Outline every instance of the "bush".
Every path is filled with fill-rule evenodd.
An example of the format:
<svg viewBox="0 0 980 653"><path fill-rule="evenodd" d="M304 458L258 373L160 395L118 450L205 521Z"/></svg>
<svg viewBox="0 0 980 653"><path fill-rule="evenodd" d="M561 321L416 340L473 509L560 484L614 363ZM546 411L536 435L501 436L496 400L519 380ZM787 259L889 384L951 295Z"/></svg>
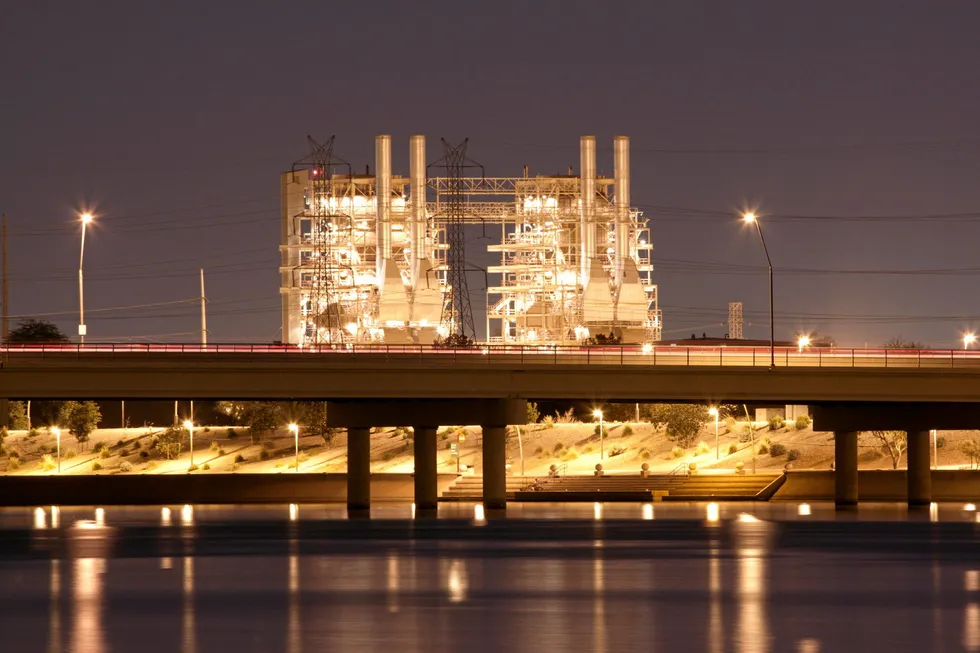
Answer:
<svg viewBox="0 0 980 653"><path fill-rule="evenodd" d="M211 429L210 427L206 426L204 427L203 428L203 432L206 433L210 433Z"/></svg>
<svg viewBox="0 0 980 653"><path fill-rule="evenodd" d="M586 454L593 453L595 449L591 446L587 446L583 448L583 453Z"/></svg>
<svg viewBox="0 0 980 653"><path fill-rule="evenodd" d="M552 429L555 425L555 421L553 417L549 415L550 416L545 416L541 422L545 429Z"/></svg>
<svg viewBox="0 0 980 653"><path fill-rule="evenodd" d="M10 450L9 453L10 457L16 458L20 459L21 455L18 451L14 450Z"/></svg>
<svg viewBox="0 0 980 653"><path fill-rule="evenodd" d="M37 436L39 432L37 428L35 427L31 427L28 432L27 435L28 438L33 438Z"/></svg>
<svg viewBox="0 0 980 653"><path fill-rule="evenodd" d="M537 423L540 418L540 414L538 408L538 403L528 401L526 404L526 424L533 424Z"/></svg>
<svg viewBox="0 0 980 653"><path fill-rule="evenodd" d="M100 453L108 448L107 443L102 441L95 444L93 448L93 453Z"/></svg>
<svg viewBox="0 0 980 653"><path fill-rule="evenodd" d="M685 450L678 446L674 446L671 450L671 453L674 458L680 458L684 456Z"/></svg>
<svg viewBox="0 0 980 653"><path fill-rule="evenodd" d="M580 456L577 452L573 450L569 450L564 453L561 457L562 462L570 462L575 460Z"/></svg>
<svg viewBox="0 0 980 653"><path fill-rule="evenodd" d="M242 463L246 462L246 458L241 454L237 454L234 460L235 463ZM264 449L262 454L266 454L263 458L264 459L268 458L267 457L267 453Z"/></svg>
<svg viewBox="0 0 980 653"><path fill-rule="evenodd" d="M54 470L57 466L57 465L53 457L49 454L44 454L40 463L40 466L43 471L48 472Z"/></svg>
<svg viewBox="0 0 980 653"><path fill-rule="evenodd" d="M103 448L99 453L99 458L105 460L103 459L108 459L112 454L108 448Z"/></svg>
<svg viewBox="0 0 980 653"><path fill-rule="evenodd" d="M119 470L124 473L132 472L132 464L127 461L123 461L119 466Z"/></svg>
<svg viewBox="0 0 980 653"><path fill-rule="evenodd" d="M226 455L226 451L222 448L219 448L217 451L217 455L220 456L222 456Z"/></svg>
<svg viewBox="0 0 980 653"><path fill-rule="evenodd" d="M593 431L593 437L600 437L600 425L596 424L596 425ZM604 437L608 437L608 428L604 424L602 425L601 436Z"/></svg>
<svg viewBox="0 0 980 653"><path fill-rule="evenodd" d="M8 460L8 471L14 471L19 470L20 464L17 458L12 455Z"/></svg>
<svg viewBox="0 0 980 653"><path fill-rule="evenodd" d="M268 450L263 449L260 453L260 460L267 460L270 458L270 454ZM235 458L243 458L240 454Z"/></svg>
<svg viewBox="0 0 980 653"><path fill-rule="evenodd" d="M785 421L783 417L776 415L768 420L769 431L776 431L782 429L785 425Z"/></svg>
<svg viewBox="0 0 980 653"><path fill-rule="evenodd" d="M761 441L757 446L757 454L766 454L770 452L770 444L766 441Z"/></svg>
<svg viewBox="0 0 980 653"><path fill-rule="evenodd" d="M944 448L946 444L946 438L943 436L938 436L936 440L936 448L939 449Z"/></svg>
<svg viewBox="0 0 980 653"><path fill-rule="evenodd" d="M796 449L792 449L787 452L787 460L792 461L796 460L800 458L801 454L800 450Z"/></svg>
<svg viewBox="0 0 980 653"><path fill-rule="evenodd" d="M787 450L786 446L781 443L775 443L770 446L770 457L777 457L786 454Z"/></svg>
<svg viewBox="0 0 980 653"><path fill-rule="evenodd" d="M209 450L213 452L214 452L218 451L220 447L219 443L215 440L212 440L211 445L210 443Z"/></svg>
<svg viewBox="0 0 980 653"><path fill-rule="evenodd" d="M696 455L702 455L710 453L711 450L708 444L704 441L700 441L696 448Z"/></svg>
<svg viewBox="0 0 980 653"><path fill-rule="evenodd" d="M609 457L613 457L618 456L626 452L626 447L613 447L609 453Z"/></svg>
<svg viewBox="0 0 980 653"><path fill-rule="evenodd" d="M227 438L231 439L235 439L237 436L237 432L232 428L227 428L226 433Z"/></svg>
<svg viewBox="0 0 980 653"><path fill-rule="evenodd" d="M145 459L149 459L150 455L149 451L143 450L139 453L140 458Z"/></svg>
<svg viewBox="0 0 980 653"><path fill-rule="evenodd" d="M738 452L738 447L737 443L733 442L729 444L728 451L729 456Z"/></svg>
<svg viewBox="0 0 980 653"><path fill-rule="evenodd" d="M43 454L48 452L48 447L44 445L39 445L38 448L38 452Z"/></svg>
<svg viewBox="0 0 980 653"><path fill-rule="evenodd" d="M552 450L554 454L558 454L563 448L563 446L564 446L562 442L556 442Z"/></svg>
<svg viewBox="0 0 980 653"><path fill-rule="evenodd" d="M195 464L189 465L187 472L193 472L198 470L199 469L198 465Z"/></svg>
<svg viewBox="0 0 980 653"><path fill-rule="evenodd" d="M207 471L211 469L209 464L207 463L205 463L202 467L203 471Z"/></svg>
<svg viewBox="0 0 980 653"><path fill-rule="evenodd" d="M804 430L810 425L811 421L809 416L805 415L801 415L796 418L795 423L795 428L798 430Z"/></svg>
<svg viewBox="0 0 980 653"><path fill-rule="evenodd" d="M61 457L66 460L71 460L77 456L77 451L73 448L67 450Z"/></svg>
<svg viewBox="0 0 980 653"><path fill-rule="evenodd" d="M532 455L539 455L543 453L543 447L539 444L534 450Z"/></svg>
<svg viewBox="0 0 980 653"><path fill-rule="evenodd" d="M94 461L92 466L92 470L95 471L99 471L103 469L103 467L98 461Z"/></svg>
<svg viewBox="0 0 980 653"><path fill-rule="evenodd" d="M625 423L622 428L622 436L625 437L631 436L633 433L633 429L630 423Z"/></svg>
<svg viewBox="0 0 980 653"><path fill-rule="evenodd" d="M642 460L649 460L652 456L651 452L647 450L642 450L639 456Z"/></svg>
<svg viewBox="0 0 980 653"><path fill-rule="evenodd" d="M733 432L736 427L736 419L732 415L726 416L724 421L728 432Z"/></svg>

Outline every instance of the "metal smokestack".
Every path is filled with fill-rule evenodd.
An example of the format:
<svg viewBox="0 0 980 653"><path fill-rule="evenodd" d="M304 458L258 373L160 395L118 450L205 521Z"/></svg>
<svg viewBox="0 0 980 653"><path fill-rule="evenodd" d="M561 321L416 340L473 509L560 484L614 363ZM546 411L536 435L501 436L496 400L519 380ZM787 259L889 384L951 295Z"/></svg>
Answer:
<svg viewBox="0 0 980 653"><path fill-rule="evenodd" d="M377 212L376 226L377 248L377 277L379 286L383 283L384 261L390 259L392 254L391 237L391 139L389 135L376 135L376 190Z"/></svg>
<svg viewBox="0 0 980 653"><path fill-rule="evenodd" d="M630 208L629 165L629 138L625 136L615 136L614 141L615 222L615 286L618 290L622 286L625 264L629 254L628 241Z"/></svg>
<svg viewBox="0 0 980 653"><path fill-rule="evenodd" d="M595 254L595 235L594 214L596 166L596 148L594 136L581 136L580 141L580 176L581 198L580 221L580 282L584 287L588 282L590 271L591 259Z"/></svg>
<svg viewBox="0 0 980 653"><path fill-rule="evenodd" d="M425 210L426 188L425 135L410 135L410 181L411 203L410 235L411 253L411 277L414 281L418 276L418 260L426 258L425 245Z"/></svg>

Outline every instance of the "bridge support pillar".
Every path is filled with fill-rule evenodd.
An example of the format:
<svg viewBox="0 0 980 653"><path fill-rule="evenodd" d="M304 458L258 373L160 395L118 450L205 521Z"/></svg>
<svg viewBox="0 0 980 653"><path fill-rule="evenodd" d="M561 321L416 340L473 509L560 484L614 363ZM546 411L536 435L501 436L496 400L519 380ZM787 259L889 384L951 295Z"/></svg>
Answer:
<svg viewBox="0 0 980 653"><path fill-rule="evenodd" d="M488 510L497 510L506 509L506 426L482 426L483 485L483 499L484 507Z"/></svg>
<svg viewBox="0 0 980 653"><path fill-rule="evenodd" d="M858 451L857 447L858 433L854 431L834 431L835 443L835 505L839 508L855 507L858 502Z"/></svg>
<svg viewBox="0 0 980 653"><path fill-rule="evenodd" d="M909 507L929 505L932 500L931 483L930 452L929 431L920 430L916 431L907 431L907 499Z"/></svg>
<svg viewBox="0 0 980 653"><path fill-rule="evenodd" d="M416 514L423 512L434 513L437 509L438 494L437 471L437 428L416 426L414 430L414 452L415 470L414 479Z"/></svg>
<svg viewBox="0 0 980 653"><path fill-rule="evenodd" d="M370 429L361 427L348 428L348 434L347 506L349 515L356 516L366 516L370 510Z"/></svg>

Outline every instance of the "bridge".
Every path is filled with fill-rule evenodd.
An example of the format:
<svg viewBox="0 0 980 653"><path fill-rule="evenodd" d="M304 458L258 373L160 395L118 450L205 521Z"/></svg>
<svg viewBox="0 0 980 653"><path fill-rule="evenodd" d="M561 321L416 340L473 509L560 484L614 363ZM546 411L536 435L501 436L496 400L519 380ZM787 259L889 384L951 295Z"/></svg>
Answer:
<svg viewBox="0 0 980 653"><path fill-rule="evenodd" d="M929 429L975 429L980 416L980 352L955 350L818 349L776 348L774 368L769 347L554 347L481 346L463 349L444 349L427 346L328 346L313 348L270 345L163 345L95 344L91 345L11 345L0 348L0 397L15 399L301 399L329 401L328 424L348 429L348 507L363 512L370 504L369 428L377 426L414 426L416 463L415 488L417 510L436 509L436 431L444 424L479 424L483 427L484 502L489 509L506 506L506 425L524 423L526 399L665 402L773 402L813 405L815 429L835 432L835 496L839 506L857 504L857 432L878 429L901 430L908 434L908 502L915 506L931 502Z"/></svg>

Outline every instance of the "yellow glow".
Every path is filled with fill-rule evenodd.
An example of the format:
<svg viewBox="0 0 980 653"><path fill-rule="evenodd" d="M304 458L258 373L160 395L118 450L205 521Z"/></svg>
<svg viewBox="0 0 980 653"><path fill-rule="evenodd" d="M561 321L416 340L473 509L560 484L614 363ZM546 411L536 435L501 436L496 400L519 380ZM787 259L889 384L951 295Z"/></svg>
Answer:
<svg viewBox="0 0 980 653"><path fill-rule="evenodd" d="M738 516L738 521L742 522L751 523L755 523L759 521L754 515L747 513L742 512Z"/></svg>
<svg viewBox="0 0 980 653"><path fill-rule="evenodd" d="M757 219L755 213L750 211L743 214L743 220L746 222L753 222Z"/></svg>
<svg viewBox="0 0 980 653"><path fill-rule="evenodd" d="M97 508L95 511L95 522L98 527L104 527L105 523L105 510L102 508Z"/></svg>
<svg viewBox="0 0 980 653"><path fill-rule="evenodd" d="M716 407L713 407L709 408L708 414L713 417L717 417L719 414L718 410Z"/></svg>
<svg viewBox="0 0 980 653"><path fill-rule="evenodd" d="M601 520L603 512L602 508L602 504L598 502L594 502L594 520Z"/></svg>
<svg viewBox="0 0 980 653"><path fill-rule="evenodd" d="M811 507L808 503L803 503L798 506L798 516L807 516L811 515Z"/></svg>
<svg viewBox="0 0 980 653"><path fill-rule="evenodd" d="M94 217L90 212L86 212L79 215L80 219L83 224L87 224L93 221Z"/></svg>
<svg viewBox="0 0 980 653"><path fill-rule="evenodd" d="M34 512L34 529L46 529L46 514L43 508L37 507Z"/></svg>
<svg viewBox="0 0 980 653"><path fill-rule="evenodd" d="M649 343L645 343L642 347L642 353L647 354L653 351L653 345Z"/></svg>
<svg viewBox="0 0 980 653"><path fill-rule="evenodd" d="M603 412L599 409L595 409L593 412L593 416L596 418L600 418L600 420L603 416Z"/></svg>
<svg viewBox="0 0 980 653"><path fill-rule="evenodd" d="M975 343L977 336L973 333L968 333L963 335L964 346L968 346Z"/></svg>
<svg viewBox="0 0 980 653"><path fill-rule="evenodd" d="M357 335L358 327L357 323L351 322L346 325L345 328L351 335Z"/></svg>
<svg viewBox="0 0 980 653"><path fill-rule="evenodd" d="M290 423L288 426L288 430L295 435L298 435L299 427L296 423Z"/></svg>
<svg viewBox="0 0 980 653"><path fill-rule="evenodd" d="M976 511L976 507L975 504L969 503L967 503L962 510L972 512Z"/></svg>
<svg viewBox="0 0 980 653"><path fill-rule="evenodd" d="M811 341L808 335L800 335L798 338L798 347L803 348L809 346Z"/></svg>
<svg viewBox="0 0 980 653"><path fill-rule="evenodd" d="M654 507L651 503L647 503L643 505L642 512L642 520L654 520Z"/></svg>
<svg viewBox="0 0 980 653"><path fill-rule="evenodd" d="M58 528L60 524L60 508L57 506L51 506L51 528Z"/></svg>
<svg viewBox="0 0 980 653"><path fill-rule="evenodd" d="M194 520L193 511L193 507L189 505L184 505L181 512L181 517L183 525L192 525Z"/></svg>
<svg viewBox="0 0 980 653"><path fill-rule="evenodd" d="M170 526L172 522L171 515L171 511L169 507L162 507L161 510L161 526Z"/></svg>
<svg viewBox="0 0 980 653"><path fill-rule="evenodd" d="M184 428L188 429L188 430L192 429L194 425L193 424L190 420L188 420L183 423Z"/></svg>
<svg viewBox="0 0 980 653"><path fill-rule="evenodd" d="M706 510L706 520L709 522L719 522L719 507L717 503L712 502L707 505Z"/></svg>
<svg viewBox="0 0 980 653"><path fill-rule="evenodd" d="M482 526L486 524L484 505L478 503L474 507L474 525Z"/></svg>
<svg viewBox="0 0 980 653"><path fill-rule="evenodd" d="M57 437L60 437L61 432L60 428L56 427L52 427L50 430L51 433Z"/></svg>
<svg viewBox="0 0 980 653"><path fill-rule="evenodd" d="M289 521L296 521L298 518L298 504L289 504Z"/></svg>

